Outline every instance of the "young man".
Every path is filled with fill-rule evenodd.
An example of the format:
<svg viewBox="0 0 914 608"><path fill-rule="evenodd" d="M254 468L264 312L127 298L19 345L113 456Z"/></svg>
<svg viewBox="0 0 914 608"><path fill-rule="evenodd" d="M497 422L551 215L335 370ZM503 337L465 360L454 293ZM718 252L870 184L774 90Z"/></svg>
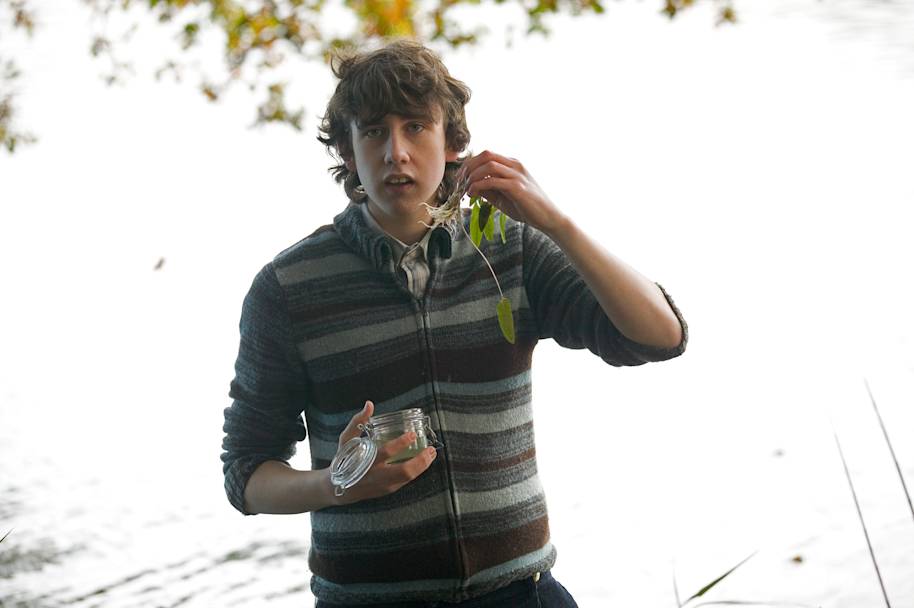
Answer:
<svg viewBox="0 0 914 608"><path fill-rule="evenodd" d="M371 53L351 56L334 67L340 81L321 125L322 140L343 161L333 169L351 201L329 224L279 254L259 272L243 304L241 342L230 394L234 401L225 412L223 467L229 501L243 514L311 512L311 584L319 608L371 605L409 607L452 605L479 607L575 607L574 600L549 573L557 555L550 541L543 491L537 475L531 404L531 360L537 340L549 338L568 348L587 348L611 365L635 365L672 358L685 351L686 323L664 291L600 247L550 200L519 161L487 151L470 158L460 158L470 139L463 112L470 90L451 76L436 55L416 43L400 41ZM384 445L365 477L338 497L327 468L336 453L373 414L422 407L442 444L398 465L384 463L414 439L407 434ZM484 241L481 247L513 305L516 339L512 345L502 335L494 312L501 297L485 263L463 231L424 227L431 222L425 203L439 205L464 177L471 195L481 195L507 214L506 243ZM286 463L307 431L313 469L299 472Z"/></svg>

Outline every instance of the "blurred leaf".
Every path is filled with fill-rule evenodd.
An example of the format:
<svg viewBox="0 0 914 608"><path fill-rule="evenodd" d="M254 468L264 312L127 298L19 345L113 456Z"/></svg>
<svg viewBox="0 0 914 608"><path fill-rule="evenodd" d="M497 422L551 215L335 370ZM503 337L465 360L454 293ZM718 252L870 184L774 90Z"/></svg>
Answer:
<svg viewBox="0 0 914 608"><path fill-rule="evenodd" d="M488 241L494 240L494 213L492 213L492 205L489 203L485 203L489 210L488 216L484 224L483 231L485 236Z"/></svg>
<svg viewBox="0 0 914 608"><path fill-rule="evenodd" d="M204 95L209 101L213 102L217 101L219 97L219 93L217 89L212 85L208 84L201 85L201 91Z"/></svg>
<svg viewBox="0 0 914 608"><path fill-rule="evenodd" d="M193 46L197 41L197 36L200 30L200 24L197 22L190 22L184 25L182 33L182 50L186 50Z"/></svg>
<svg viewBox="0 0 914 608"><path fill-rule="evenodd" d="M15 29L23 29L29 37L33 34L35 25L35 14L28 6L29 3L25 0L8 0L5 2L0 1L0 10L3 4L8 4L8 9L12 14L12 27Z"/></svg>
<svg viewBox="0 0 914 608"><path fill-rule="evenodd" d="M174 47L160 49L163 58L176 49L187 55L197 50L201 36L213 34L222 42L223 74L214 76L219 86L208 84L212 77L203 75L199 61L187 62L199 77L195 84L211 102L220 98L234 82L241 80L252 90L263 94L254 124L281 123L301 131L304 109L287 107L282 90L278 93L268 81L290 53L307 60L329 62L335 50L362 47L367 43L407 36L453 48L475 44L489 31L484 26L468 29L462 12L460 20L451 16L459 11L480 11L489 4L478 0L346 0L336 5L355 17L355 25L345 32L329 31L324 0L80 0L92 14L89 51L91 57L108 62L102 72L107 84L123 83L132 73L131 62L119 58L119 49L132 43L131 35L142 24L171 30ZM506 31L526 29L528 34L549 32L545 19L564 14L605 13L604 0L523 0L517 23L507 24ZM3 27L32 35L37 22L32 0L0 0L0 33ZM35 140L30 135L16 132L8 123L0 123L4 131L0 142L11 151L19 143ZM716 3L718 24L737 22L732 0L700 0ZM699 0L662 0L662 12L672 19ZM130 22L122 36L112 30L116 11L124 12ZM177 62L172 61L154 72L157 79L167 70L173 70L177 82L181 81ZM11 95L4 100L12 106ZM507 0L495 0L496 5Z"/></svg>
<svg viewBox="0 0 914 608"><path fill-rule="evenodd" d="M90 46L90 53L93 57L97 57L104 52L110 47L110 43L108 39L101 36L96 36L93 40Z"/></svg>
<svg viewBox="0 0 914 608"><path fill-rule="evenodd" d="M721 25L727 23L735 24L737 20L735 11L732 6L727 6L720 10L719 16L717 21L717 25Z"/></svg>
<svg viewBox="0 0 914 608"><path fill-rule="evenodd" d="M412 0L346 0L346 5L354 11L361 22L362 34L368 37L380 37L384 38L403 37L411 37L415 35L414 10Z"/></svg>
<svg viewBox="0 0 914 608"><path fill-rule="evenodd" d="M672 19L678 16L680 12L692 7L696 4L696 0L664 0L664 5L660 12ZM726 23L736 23L736 14L732 0L717 0L717 4L722 5L718 10L717 15L716 25L720 25Z"/></svg>
<svg viewBox="0 0 914 608"><path fill-rule="evenodd" d="M491 215L493 206L487 201L481 203L479 212L478 217L478 225L480 230L484 230Z"/></svg>
<svg viewBox="0 0 914 608"><path fill-rule="evenodd" d="M500 212L499 215L500 232L503 245L506 243L506 234L505 230L507 217L504 212Z"/></svg>
<svg viewBox="0 0 914 608"><path fill-rule="evenodd" d="M298 131L302 131L302 122L304 114L304 110L300 108L295 111L291 111L285 104L285 85L281 83L274 83L268 87L269 98L265 102L258 107L258 116L255 125L271 122L276 122L288 124Z"/></svg>
<svg viewBox="0 0 914 608"><path fill-rule="evenodd" d="M29 133L20 131L15 122L16 107L14 103L16 97L16 93L12 86L15 80L19 78L20 73L14 61L0 59L0 146L4 147L10 154L14 153L20 144L31 144L37 141L36 137Z"/></svg>
<svg viewBox="0 0 914 608"><path fill-rule="evenodd" d="M471 209L470 228L471 228L470 235L472 241L477 247L481 244L482 232L478 224L480 212L480 205L471 205Z"/></svg>

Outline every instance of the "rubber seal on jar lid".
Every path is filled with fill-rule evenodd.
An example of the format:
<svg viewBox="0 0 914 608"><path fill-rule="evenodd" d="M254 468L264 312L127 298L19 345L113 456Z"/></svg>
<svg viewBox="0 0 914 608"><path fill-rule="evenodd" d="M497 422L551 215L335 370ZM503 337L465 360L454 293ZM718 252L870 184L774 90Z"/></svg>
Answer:
<svg viewBox="0 0 914 608"><path fill-rule="evenodd" d="M336 496L342 496L346 489L350 488L361 480L375 461L378 450L377 445L367 437L357 437L350 440L340 449L331 462L331 482L335 487L334 492Z"/></svg>

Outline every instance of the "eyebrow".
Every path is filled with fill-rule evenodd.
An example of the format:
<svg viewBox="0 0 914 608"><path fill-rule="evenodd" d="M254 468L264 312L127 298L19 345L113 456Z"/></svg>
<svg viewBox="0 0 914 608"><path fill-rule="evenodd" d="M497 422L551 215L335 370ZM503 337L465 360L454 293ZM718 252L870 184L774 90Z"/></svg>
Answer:
<svg viewBox="0 0 914 608"><path fill-rule="evenodd" d="M431 113L419 114L399 114L392 112L389 114L395 114L407 120L420 120L434 122L435 118ZM365 128L381 124L384 117L383 115L375 120L371 120L363 122L359 119L355 119L356 127L360 130L364 130Z"/></svg>

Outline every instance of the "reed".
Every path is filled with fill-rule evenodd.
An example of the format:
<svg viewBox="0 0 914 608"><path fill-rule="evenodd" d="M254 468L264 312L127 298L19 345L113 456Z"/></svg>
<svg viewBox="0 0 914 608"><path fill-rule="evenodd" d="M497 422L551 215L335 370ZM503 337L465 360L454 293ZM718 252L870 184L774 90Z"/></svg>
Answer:
<svg viewBox="0 0 914 608"><path fill-rule="evenodd" d="M891 608L891 603L878 564L865 520L863 516L856 490L839 437L832 422L832 429L838 452L854 503L857 514L886 607ZM690 604L692 600L698 599L746 561L747 558L704 587L684 602L681 602L675 577L673 581L675 598L679 608L698 608L702 606L764 606L803 607L799 604L730 600L713 600ZM864 377L864 383L884 438L896 470L908 504L912 519L914 521L914 506L900 465L886 427L868 381Z"/></svg>
<svg viewBox="0 0 914 608"><path fill-rule="evenodd" d="M833 433L845 473L851 492L858 516L860 522L863 530L866 542L878 580L887 607L891 608L891 606L878 565L865 521L862 514L854 484L850 474L837 432L833 428Z"/></svg>
<svg viewBox="0 0 914 608"><path fill-rule="evenodd" d="M895 467L909 507L909 511L914 521L914 506L912 502L911 496L906 484L900 465L895 453L894 449L878 407L871 390L868 382L864 377L864 383L878 421Z"/></svg>

